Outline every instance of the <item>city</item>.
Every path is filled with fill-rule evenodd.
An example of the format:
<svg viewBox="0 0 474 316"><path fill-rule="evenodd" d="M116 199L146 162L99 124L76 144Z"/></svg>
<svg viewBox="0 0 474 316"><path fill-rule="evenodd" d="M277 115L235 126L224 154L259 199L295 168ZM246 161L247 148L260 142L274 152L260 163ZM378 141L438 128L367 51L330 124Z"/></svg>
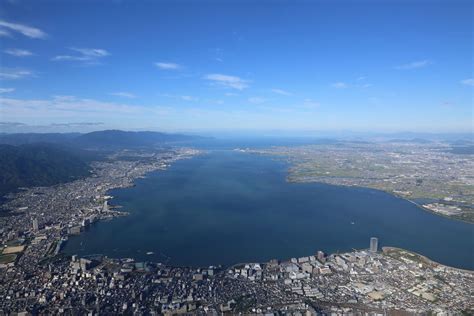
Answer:
<svg viewBox="0 0 474 316"><path fill-rule="evenodd" d="M474 0L334 0L120 0L108 1L0 0L0 316L81 315L240 315L345 316L474 315L474 27Z"/></svg>

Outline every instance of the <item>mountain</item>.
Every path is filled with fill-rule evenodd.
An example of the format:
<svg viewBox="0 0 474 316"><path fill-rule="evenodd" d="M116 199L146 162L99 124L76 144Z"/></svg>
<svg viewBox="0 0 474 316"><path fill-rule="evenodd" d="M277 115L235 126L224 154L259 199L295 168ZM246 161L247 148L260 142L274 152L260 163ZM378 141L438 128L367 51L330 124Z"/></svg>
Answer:
<svg viewBox="0 0 474 316"><path fill-rule="evenodd" d="M155 132L131 132L116 130L107 130L84 134L74 133L63 134L57 133L38 133L0 134L0 197L9 192L15 191L18 187L47 186L72 180L89 175L89 162L99 160L106 159L107 153L117 149L148 148L159 145L166 145L175 143L190 144L195 141L207 138L177 134L170 134Z"/></svg>
<svg viewBox="0 0 474 316"><path fill-rule="evenodd" d="M69 151L49 144L27 144L18 146L6 145L4 144L0 146L0 196L13 191L19 187L42 186L47 186L76 179L85 176L89 175L89 167L86 161L75 153Z"/></svg>
<svg viewBox="0 0 474 316"><path fill-rule="evenodd" d="M107 130L94 132L81 135L73 140L74 143L84 148L128 148L147 147L166 144L184 142L189 142L195 140L202 139L202 137L196 136L191 136L179 134L170 134L158 132L152 132L148 131L138 132L115 130Z"/></svg>

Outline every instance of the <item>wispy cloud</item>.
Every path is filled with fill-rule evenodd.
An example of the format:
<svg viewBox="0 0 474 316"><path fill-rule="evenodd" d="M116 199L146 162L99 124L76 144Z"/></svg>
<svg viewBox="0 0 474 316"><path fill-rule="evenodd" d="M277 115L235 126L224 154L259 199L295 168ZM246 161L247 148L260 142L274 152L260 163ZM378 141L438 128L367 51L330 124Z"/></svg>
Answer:
<svg viewBox="0 0 474 316"><path fill-rule="evenodd" d="M25 126L26 124L19 122L0 122L0 126L1 128L8 127L14 127Z"/></svg>
<svg viewBox="0 0 474 316"><path fill-rule="evenodd" d="M259 97L250 97L249 99L248 97L248 102L255 104L261 104L266 102L266 99Z"/></svg>
<svg viewBox="0 0 474 316"><path fill-rule="evenodd" d="M320 103L311 99L308 98L303 101L303 107L309 109L314 109L320 107Z"/></svg>
<svg viewBox="0 0 474 316"><path fill-rule="evenodd" d="M205 79L213 82L217 84L222 86L239 90L242 90L248 87L248 81L235 76L226 75L220 74L209 74L204 77L204 79Z"/></svg>
<svg viewBox="0 0 474 316"><path fill-rule="evenodd" d="M41 39L47 38L47 34L41 30L37 28L32 27L21 24L7 22L3 20L0 20L0 31L2 31L4 35L7 35L11 33L9 31L17 32L21 34L30 38Z"/></svg>
<svg viewBox="0 0 474 316"><path fill-rule="evenodd" d="M35 74L32 71L23 69L16 69L2 68L4 69L0 69L0 79L7 80L12 80L21 79L29 77L31 77Z"/></svg>
<svg viewBox="0 0 474 316"><path fill-rule="evenodd" d="M19 57L26 57L34 55L32 52L27 50L14 48L12 48L4 50L4 53L14 56Z"/></svg>
<svg viewBox="0 0 474 316"><path fill-rule="evenodd" d="M186 95L182 95L184 96L180 96L181 99L185 101L196 101L199 99L197 98L192 96Z"/></svg>
<svg viewBox="0 0 474 316"><path fill-rule="evenodd" d="M108 94L110 94L110 95L126 98L136 98L136 95L132 93L128 92L113 92Z"/></svg>
<svg viewBox="0 0 474 316"><path fill-rule="evenodd" d="M10 93L14 91L16 89L12 88L0 88L0 94L6 93Z"/></svg>
<svg viewBox="0 0 474 316"><path fill-rule="evenodd" d="M292 93L281 89L271 89L272 92L278 94L288 96L292 95Z"/></svg>
<svg viewBox="0 0 474 316"><path fill-rule="evenodd" d="M395 67L396 69L403 70L408 70L426 67L432 64L433 63L429 60L419 60L421 61L416 61L400 65Z"/></svg>
<svg viewBox="0 0 474 316"><path fill-rule="evenodd" d="M0 28L0 37L11 37L11 33L6 30Z"/></svg>
<svg viewBox="0 0 474 316"><path fill-rule="evenodd" d="M372 86L374 86L370 83L366 82L367 77L363 76L358 76L355 80L351 80L348 84L348 82L339 81L341 82L336 82L331 84L331 87L339 89L354 88L368 88Z"/></svg>
<svg viewBox="0 0 474 316"><path fill-rule="evenodd" d="M178 100L189 101L198 101L199 99L198 97L187 95L177 95L165 93L159 93L158 95L162 97L164 97Z"/></svg>
<svg viewBox="0 0 474 316"><path fill-rule="evenodd" d="M343 89L348 87L348 84L344 82L337 82L330 85L334 88Z"/></svg>
<svg viewBox="0 0 474 316"><path fill-rule="evenodd" d="M461 81L461 84L470 86L474 86L474 79L472 78L467 78L469 79L465 79Z"/></svg>
<svg viewBox="0 0 474 316"><path fill-rule="evenodd" d="M48 126L57 127L78 127L93 126L97 126L104 125L104 123L102 122L74 122L70 123L53 123Z"/></svg>
<svg viewBox="0 0 474 316"><path fill-rule="evenodd" d="M59 55L52 58L53 61L76 61L83 62L89 64L97 64L100 59L110 55L110 53L104 49L88 48L77 48L73 47L68 49L78 53L77 55Z"/></svg>
<svg viewBox="0 0 474 316"><path fill-rule="evenodd" d="M33 118L40 117L49 119L53 118L64 117L76 118L80 116L94 118L98 115L108 115L125 118L131 118L131 116L144 117L162 112L165 107L157 106L138 106L121 103L99 101L99 100L79 98L74 96L54 96L47 99L23 99L0 97L0 104L3 104L0 108L0 116L6 119L10 119L16 117Z"/></svg>
<svg viewBox="0 0 474 316"><path fill-rule="evenodd" d="M165 70L177 70L182 68L182 66L178 64L174 63L164 62L155 62L154 65L160 69Z"/></svg>
<svg viewBox="0 0 474 316"><path fill-rule="evenodd" d="M14 121L4 121L0 123L0 131L10 133L15 133L22 132L20 133L31 132L49 132L68 131L72 128L82 131L89 131L91 127L93 129L96 127L104 125L104 122L81 122L83 121L75 122L53 123L49 124L39 125L32 125Z"/></svg>

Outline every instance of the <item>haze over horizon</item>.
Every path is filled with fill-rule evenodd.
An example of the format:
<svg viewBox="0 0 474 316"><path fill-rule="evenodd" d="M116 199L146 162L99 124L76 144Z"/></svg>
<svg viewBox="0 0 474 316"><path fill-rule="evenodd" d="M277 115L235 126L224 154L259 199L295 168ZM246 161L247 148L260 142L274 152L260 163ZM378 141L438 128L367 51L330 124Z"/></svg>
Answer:
<svg viewBox="0 0 474 316"><path fill-rule="evenodd" d="M58 2L0 1L0 132L39 131L88 131L110 129L176 131L282 131L288 133L307 131L402 132L471 133L473 124L472 102L473 92L472 1L367 2L357 4L348 2L248 2L136 2L128 1L100 2Z"/></svg>

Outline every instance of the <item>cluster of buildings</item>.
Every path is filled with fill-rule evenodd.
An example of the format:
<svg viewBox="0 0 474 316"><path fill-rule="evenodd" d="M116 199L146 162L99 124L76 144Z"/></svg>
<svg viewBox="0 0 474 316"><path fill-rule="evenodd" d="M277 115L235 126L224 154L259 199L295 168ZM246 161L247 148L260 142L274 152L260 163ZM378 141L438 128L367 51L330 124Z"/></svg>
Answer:
<svg viewBox="0 0 474 316"><path fill-rule="evenodd" d="M337 313L359 313L382 314L402 312L443 314L448 313L473 313L474 307L470 294L474 280L474 273L439 265L421 257L400 249L384 248L382 252L375 250L372 239L371 249L338 254L326 255L320 251L307 257L295 258L285 261L272 260L265 263L247 263L228 267L212 266L203 268L173 267L158 263L138 262L132 259L112 259L100 256L83 257L58 255L46 257L35 265L35 269L26 271L21 264L0 270L0 310L6 313L25 312L33 314L73 313L90 315L128 313L140 314L237 313L273 314L287 313L300 314Z"/></svg>

